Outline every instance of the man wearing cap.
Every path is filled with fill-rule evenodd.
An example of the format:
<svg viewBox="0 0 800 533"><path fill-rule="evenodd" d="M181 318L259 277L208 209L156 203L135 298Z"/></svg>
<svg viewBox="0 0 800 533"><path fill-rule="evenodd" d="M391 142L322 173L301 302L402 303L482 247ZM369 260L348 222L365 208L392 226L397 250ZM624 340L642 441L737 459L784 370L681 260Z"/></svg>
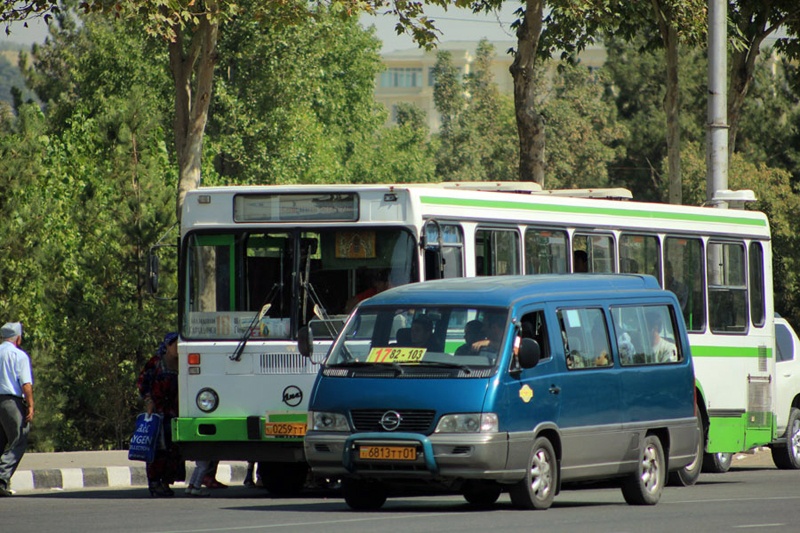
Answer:
<svg viewBox="0 0 800 533"><path fill-rule="evenodd" d="M22 326L20 322L5 323L0 330L2 341L0 345L0 453L0 497L13 495L9 488L11 479L26 449L28 432L34 413L34 405L32 387L32 372L28 355L19 348L22 338Z"/></svg>

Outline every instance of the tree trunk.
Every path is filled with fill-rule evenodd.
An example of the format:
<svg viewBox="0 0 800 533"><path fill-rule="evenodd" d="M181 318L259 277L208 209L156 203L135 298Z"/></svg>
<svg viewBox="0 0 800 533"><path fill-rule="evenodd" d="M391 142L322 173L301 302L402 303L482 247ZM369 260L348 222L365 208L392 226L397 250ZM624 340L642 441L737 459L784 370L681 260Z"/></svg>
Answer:
<svg viewBox="0 0 800 533"><path fill-rule="evenodd" d="M517 51L510 69L514 82L514 101L519 140L519 181L532 181L544 186L545 160L545 124L543 116L537 112L536 89L534 70L539 41L542 29L543 0L527 0L524 20L517 31Z"/></svg>
<svg viewBox="0 0 800 533"><path fill-rule="evenodd" d="M667 68L666 83L666 92L664 100L664 106L666 117L666 137L668 168L669 190L668 198L670 204L682 204L682 188L680 158L680 122L679 75L678 71L679 41L677 29L668 19L668 15L661 4L660 0L652 0L658 27L663 41L665 51Z"/></svg>
<svg viewBox="0 0 800 533"><path fill-rule="evenodd" d="M197 29L193 34L191 43L185 47L183 30L175 27L176 39L169 44L170 65L175 83L175 112L174 131L179 169L178 195L176 204L177 220L180 221L183 201L187 191L195 189L200 186L202 145L212 91L214 66L216 62L216 48L218 36L218 23L215 16L211 21L203 17ZM216 8L215 4L206 2L209 9Z"/></svg>

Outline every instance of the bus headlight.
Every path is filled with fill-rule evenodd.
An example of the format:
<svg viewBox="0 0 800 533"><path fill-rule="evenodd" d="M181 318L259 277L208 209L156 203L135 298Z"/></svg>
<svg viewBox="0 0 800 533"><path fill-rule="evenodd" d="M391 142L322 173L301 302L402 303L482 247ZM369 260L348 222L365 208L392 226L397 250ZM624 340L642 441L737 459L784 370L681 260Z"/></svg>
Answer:
<svg viewBox="0 0 800 533"><path fill-rule="evenodd" d="M217 407L219 403L219 396L212 388L204 388L199 391L196 397L196 404L199 409L204 412L207 413L213 412Z"/></svg>
<svg viewBox="0 0 800 533"><path fill-rule="evenodd" d="M345 416L341 414L332 412L310 412L309 417L311 424L311 429L319 431L325 431L348 432L350 429L348 422Z"/></svg>
<svg viewBox="0 0 800 533"><path fill-rule="evenodd" d="M442 416L439 421L434 433L494 433L498 431L499 424L497 414L493 413L461 413L459 414L451 414Z"/></svg>

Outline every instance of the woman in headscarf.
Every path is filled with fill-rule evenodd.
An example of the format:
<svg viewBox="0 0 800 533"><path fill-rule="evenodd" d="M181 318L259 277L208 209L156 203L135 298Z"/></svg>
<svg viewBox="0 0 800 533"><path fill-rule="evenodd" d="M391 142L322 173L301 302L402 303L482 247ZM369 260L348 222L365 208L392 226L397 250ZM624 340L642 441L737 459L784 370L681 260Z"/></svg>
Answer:
<svg viewBox="0 0 800 533"><path fill-rule="evenodd" d="M138 378L137 386L148 413L156 413L162 416L161 440L165 445L158 449L154 460L146 465L148 485L152 497L169 497L175 494L169 486L176 481L185 480L185 465L178 446L171 441L171 419L178 416L178 372L177 333L168 333L160 344L156 354L145 365Z"/></svg>

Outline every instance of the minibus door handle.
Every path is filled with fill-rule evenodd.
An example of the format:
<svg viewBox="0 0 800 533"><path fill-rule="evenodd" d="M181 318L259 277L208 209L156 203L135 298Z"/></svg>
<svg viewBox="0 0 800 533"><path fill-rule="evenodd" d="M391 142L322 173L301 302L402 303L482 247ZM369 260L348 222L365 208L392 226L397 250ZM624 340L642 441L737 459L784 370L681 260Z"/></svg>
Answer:
<svg viewBox="0 0 800 533"><path fill-rule="evenodd" d="M551 385L549 389L549 393L555 395L559 394L561 389L560 388L560 387L555 385Z"/></svg>

